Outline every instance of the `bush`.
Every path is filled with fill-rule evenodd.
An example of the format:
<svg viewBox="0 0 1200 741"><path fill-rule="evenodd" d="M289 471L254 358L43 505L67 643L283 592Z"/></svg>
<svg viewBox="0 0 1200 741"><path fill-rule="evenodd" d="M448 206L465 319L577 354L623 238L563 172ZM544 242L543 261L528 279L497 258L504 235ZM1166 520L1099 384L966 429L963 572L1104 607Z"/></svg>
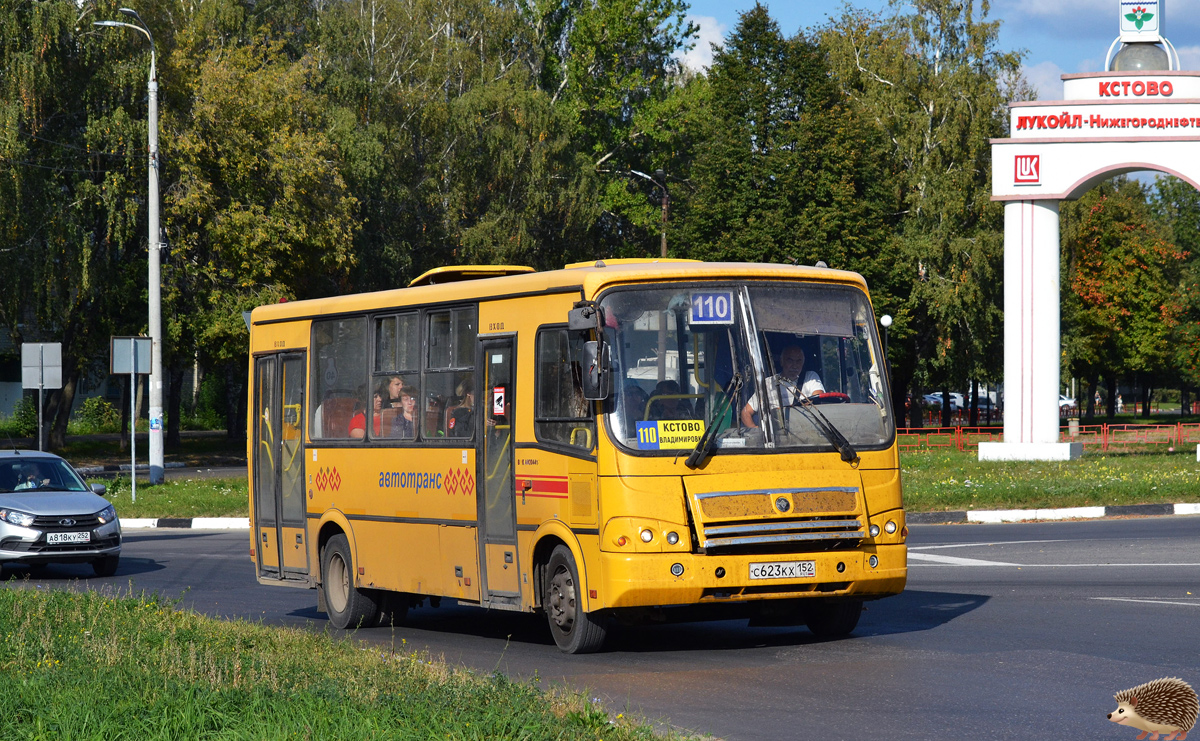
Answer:
<svg viewBox="0 0 1200 741"><path fill-rule="evenodd" d="M120 414L114 406L102 397L88 397L84 402L78 414L81 425L90 433L117 432L120 428Z"/></svg>
<svg viewBox="0 0 1200 741"><path fill-rule="evenodd" d="M24 437L28 437L37 435L38 415L37 404L34 396L25 394L14 407L12 421L12 434Z"/></svg>
<svg viewBox="0 0 1200 741"><path fill-rule="evenodd" d="M223 376L212 374L205 377L201 383L195 407L190 415L184 413L182 421L182 429L189 430L219 430L224 429L226 422L225 414L226 404L226 386Z"/></svg>

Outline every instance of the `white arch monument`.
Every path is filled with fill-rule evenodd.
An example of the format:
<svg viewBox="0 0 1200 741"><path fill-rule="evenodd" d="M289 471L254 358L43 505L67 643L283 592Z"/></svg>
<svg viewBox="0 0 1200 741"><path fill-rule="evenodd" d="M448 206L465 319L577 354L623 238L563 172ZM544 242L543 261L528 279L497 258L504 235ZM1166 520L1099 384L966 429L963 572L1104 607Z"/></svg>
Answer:
<svg viewBox="0 0 1200 741"><path fill-rule="evenodd" d="M1076 199L1105 179L1134 171L1155 170L1170 174L1200 188L1200 72L1182 72L1170 43L1161 36L1162 3L1121 1L1121 43L1146 45L1163 42L1170 54L1154 47L1171 69L1159 71L1115 71L1063 75L1064 100L1010 103L1010 138L992 140L993 170L993 200L1005 202L1004 253L1004 442L980 443L979 460L1068 460L1081 455L1082 443L1059 441L1060 343L1060 268L1059 201Z"/></svg>

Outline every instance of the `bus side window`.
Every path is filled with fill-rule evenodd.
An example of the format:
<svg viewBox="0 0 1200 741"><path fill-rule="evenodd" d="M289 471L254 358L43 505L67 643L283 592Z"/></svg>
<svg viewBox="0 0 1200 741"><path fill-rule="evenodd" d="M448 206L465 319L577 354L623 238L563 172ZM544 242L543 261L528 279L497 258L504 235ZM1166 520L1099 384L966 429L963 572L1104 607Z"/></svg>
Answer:
<svg viewBox="0 0 1200 741"><path fill-rule="evenodd" d="M538 440L579 448L586 451L591 450L595 442L595 422L590 406L583 396L580 360L584 338L578 333L571 333L564 328L542 328L537 335L536 362L535 434Z"/></svg>
<svg viewBox="0 0 1200 741"><path fill-rule="evenodd" d="M472 427L465 417L466 411L453 413L464 405L466 393L463 389L465 379L470 387L477 333L476 311L474 307L429 312L427 330L427 354L422 398L419 407L423 439L439 439L447 437L471 437Z"/></svg>
<svg viewBox="0 0 1200 741"><path fill-rule="evenodd" d="M420 393L415 390L419 385L420 341L419 316L415 313L376 317L374 329L374 347L373 386L381 396L381 407L378 413L380 419L372 428L372 438L406 438L412 440L415 436L416 426L411 426L412 434L406 434L409 425L396 419L405 413L402 390L406 387L412 387L411 394L417 405L414 409L407 410L414 425L419 418L420 406Z"/></svg>
<svg viewBox="0 0 1200 741"><path fill-rule="evenodd" d="M356 317L312 323L310 397L321 401L311 405L312 412L310 420L309 433L311 439L349 439L349 423L357 404L365 403L357 389L363 389L367 368L366 317Z"/></svg>

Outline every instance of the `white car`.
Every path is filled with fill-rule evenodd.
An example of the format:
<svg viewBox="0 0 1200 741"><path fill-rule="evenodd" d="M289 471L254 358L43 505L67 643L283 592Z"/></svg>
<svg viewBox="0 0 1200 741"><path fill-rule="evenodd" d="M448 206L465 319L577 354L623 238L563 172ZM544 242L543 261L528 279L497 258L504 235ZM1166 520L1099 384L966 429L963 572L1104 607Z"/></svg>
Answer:
<svg viewBox="0 0 1200 741"><path fill-rule="evenodd" d="M1060 412L1064 412L1074 411L1077 407L1076 401L1072 398L1065 395L1060 395L1059 402Z"/></svg>
<svg viewBox="0 0 1200 741"><path fill-rule="evenodd" d="M0 567L10 564L89 563L98 576L112 576L118 568L122 537L121 528L114 506L101 496L106 488L99 484L88 486L68 463L58 456L41 451L0 451Z"/></svg>

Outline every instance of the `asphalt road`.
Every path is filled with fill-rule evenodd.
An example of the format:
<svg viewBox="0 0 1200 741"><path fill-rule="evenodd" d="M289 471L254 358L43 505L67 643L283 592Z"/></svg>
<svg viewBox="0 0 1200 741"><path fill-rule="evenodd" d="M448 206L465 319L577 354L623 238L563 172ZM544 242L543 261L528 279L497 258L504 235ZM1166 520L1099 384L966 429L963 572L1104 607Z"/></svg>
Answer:
<svg viewBox="0 0 1200 741"><path fill-rule="evenodd" d="M497 613L452 604L411 612L407 626L360 631L360 638L427 651L456 664L580 688L605 701L613 712L634 712L656 722L729 739L840 738L938 739L965 736L1000 739L1042 736L1126 739L1137 734L1107 722L1114 692L1160 677L1178 676L1200 687L1200 516L1057 523L912 527L909 587L902 595L870 604L852 639L819 643L803 628L750 628L744 620L618 629L604 654L564 657L553 645L540 617ZM328 630L312 591L258 586L253 579L247 532L129 531L120 571L110 579L88 578L88 586L181 596L181 603L208 614ZM36 582L66 589L91 573L87 566L60 566L36 574Z"/></svg>

